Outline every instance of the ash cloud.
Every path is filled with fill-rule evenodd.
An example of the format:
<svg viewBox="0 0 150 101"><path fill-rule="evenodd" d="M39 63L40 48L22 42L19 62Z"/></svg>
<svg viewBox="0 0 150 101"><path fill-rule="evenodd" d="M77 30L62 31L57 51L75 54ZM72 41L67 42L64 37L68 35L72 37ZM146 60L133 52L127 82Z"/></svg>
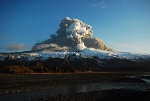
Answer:
<svg viewBox="0 0 150 101"><path fill-rule="evenodd" d="M73 49L82 50L87 47L88 48L94 48L104 50L112 50L112 48L108 47L103 41L97 38L92 38L93 33L92 28L92 26L88 25L77 19L70 19L68 16L61 21L59 25L60 27L56 32L56 34L51 34L49 39L46 40L40 43L36 43L32 48L32 50L48 49L52 47L59 48L69 48Z"/></svg>
<svg viewBox="0 0 150 101"><path fill-rule="evenodd" d="M1 47L1 49L8 50L8 51L12 51L25 50L29 47L23 43L11 43L13 44L9 44L8 46Z"/></svg>

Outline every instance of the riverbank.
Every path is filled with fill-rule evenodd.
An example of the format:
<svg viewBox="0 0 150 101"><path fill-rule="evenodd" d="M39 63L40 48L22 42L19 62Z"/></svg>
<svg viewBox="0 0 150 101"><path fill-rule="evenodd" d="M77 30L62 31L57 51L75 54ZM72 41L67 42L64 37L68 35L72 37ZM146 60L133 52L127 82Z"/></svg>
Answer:
<svg viewBox="0 0 150 101"><path fill-rule="evenodd" d="M75 93L71 94L59 95L52 95L54 96L40 98L32 99L24 100L27 101L129 101L127 100L132 101L130 100L134 101L136 100L137 101L149 101L150 99L150 92L148 91L138 91L123 89L116 89L118 90L112 89L114 90L110 90L96 91L87 92Z"/></svg>
<svg viewBox="0 0 150 101"><path fill-rule="evenodd" d="M123 73L108 73L102 72L104 73L81 73L57 74L17 74L19 75L15 74L0 75L0 94L17 93L21 92L32 91L46 89L55 88L59 87L75 85L79 84L90 83L95 83L108 82L122 78L126 75L126 73L122 74ZM127 75L131 75L129 74L127 74Z"/></svg>
<svg viewBox="0 0 150 101"><path fill-rule="evenodd" d="M135 77L139 77L143 75L148 75L146 78L150 79L149 78L149 73L137 73L129 72L131 73L125 72L101 72L97 73L87 72L86 73L82 73L56 74L26 74L10 75L12 74L4 75L0 75L0 96L6 95L8 94L12 94L24 92L29 92L33 91L44 90L54 88L59 88L68 86L72 86L81 84L98 83L132 83L136 85L141 83L147 86L147 82L143 81L140 79L132 78ZM38 96L34 99L27 99L30 101L30 100L37 101L41 101L45 100L46 101L56 98L56 101L60 96L60 99L66 99L63 97L67 97L69 100L70 98L74 99L78 98L77 100L81 98L82 97L86 99L91 99L90 96L98 96L93 98L96 98L101 99L106 97L106 99L109 95L113 97L110 92L116 91L115 92L117 93L113 93L117 95L119 94L128 96L128 92L131 92L131 95L133 92L133 96L135 93L137 97L137 94L149 94L149 91L143 92L145 91L136 91L127 89L123 90L124 89L118 90L120 89L115 89L113 90L105 90L97 91L83 92L67 94L63 95L64 94L51 96L46 96L38 98ZM98 97L99 95L100 97L100 98ZM103 96L106 95L105 97ZM71 100L74 101L76 100Z"/></svg>

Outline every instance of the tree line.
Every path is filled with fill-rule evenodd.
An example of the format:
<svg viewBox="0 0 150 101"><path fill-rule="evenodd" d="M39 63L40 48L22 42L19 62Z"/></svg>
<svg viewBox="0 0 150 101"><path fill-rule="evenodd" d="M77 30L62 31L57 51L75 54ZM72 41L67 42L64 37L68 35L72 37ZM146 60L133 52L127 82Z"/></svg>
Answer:
<svg viewBox="0 0 150 101"><path fill-rule="evenodd" d="M100 59L96 56L92 57L88 57L76 56L76 54L72 54L70 55L63 57L65 58L55 57L50 57L46 59L43 59L45 58L41 56L35 57L32 59L27 58L29 57L25 57L13 59L8 56L4 60L0 60L0 73L10 74L10 73L14 74L25 73L70 73L79 72L92 71L96 72L103 71L150 71L150 59L146 61L137 61L139 62L128 60L130 59L121 59L117 58L107 59Z"/></svg>
<svg viewBox="0 0 150 101"><path fill-rule="evenodd" d="M92 71L99 71L99 65L97 61L93 58L89 57L85 58L81 56L79 57L78 57L75 54L71 55L70 55L63 58L56 58L50 57L44 60L42 56L36 57L34 59L30 60L30 59L26 57L14 59L7 57L2 61L1 59L0 61L0 73L54 73L58 72L60 73L75 72Z"/></svg>

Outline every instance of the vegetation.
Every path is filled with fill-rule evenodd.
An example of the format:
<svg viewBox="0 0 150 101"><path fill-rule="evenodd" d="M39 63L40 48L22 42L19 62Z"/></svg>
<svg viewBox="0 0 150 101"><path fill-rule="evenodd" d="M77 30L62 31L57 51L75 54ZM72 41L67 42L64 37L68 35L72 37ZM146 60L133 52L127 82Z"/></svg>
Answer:
<svg viewBox="0 0 150 101"><path fill-rule="evenodd" d="M3 62L1 59L0 64L0 73L7 73L5 74L12 73L57 73L55 72L61 73L74 72L91 71L99 71L99 67L98 63L95 59L91 58L81 58L83 57L77 58L75 54L73 55L71 55L64 58L56 58L50 57L47 59L43 59L43 57L37 57L32 60L27 59L29 58L12 59L8 57L5 58Z"/></svg>
<svg viewBox="0 0 150 101"><path fill-rule="evenodd" d="M7 57L2 61L1 59L0 62L0 73L10 74L27 73L61 73L76 72L93 71L97 72L102 71L150 71L150 60L142 62L137 62L126 59L112 58L114 59L99 59L95 56L96 57L84 57L80 56L78 57L74 54L72 55L67 56L64 58L56 58L50 57L47 59L43 59L43 57L41 56L33 58L35 59L29 60L29 58L22 57L24 58L22 58L12 59L14 58ZM100 62L102 63L99 63Z"/></svg>

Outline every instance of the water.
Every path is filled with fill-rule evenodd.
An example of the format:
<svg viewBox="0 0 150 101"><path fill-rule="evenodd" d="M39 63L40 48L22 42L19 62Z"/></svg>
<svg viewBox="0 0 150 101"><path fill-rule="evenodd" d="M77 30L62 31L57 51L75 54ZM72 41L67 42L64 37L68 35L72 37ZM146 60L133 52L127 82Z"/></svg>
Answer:
<svg viewBox="0 0 150 101"><path fill-rule="evenodd" d="M126 78L136 78L144 81L148 83L150 83L150 79L146 79L145 77L150 77L150 75L144 75L140 76L126 76Z"/></svg>
<svg viewBox="0 0 150 101"><path fill-rule="evenodd" d="M140 79L148 83L150 83L150 80L148 79Z"/></svg>
<svg viewBox="0 0 150 101"><path fill-rule="evenodd" d="M129 78L140 79L147 82L148 83L119 83L115 82L109 83L110 82L106 83L96 83L82 84L71 86L62 87L58 88L55 88L43 90L34 91L26 92L17 93L2 95L0 95L0 101L18 101L30 99L46 97L54 95L59 95L73 93L85 92L94 91L104 90L117 89L131 89L137 91L150 91L150 82L149 75L143 75L139 76L126 76L126 78Z"/></svg>
<svg viewBox="0 0 150 101"><path fill-rule="evenodd" d="M115 89L130 89L144 91L150 91L150 84L146 83L91 83L87 84L82 84L71 86L57 88L42 90L26 92L16 93L12 94L0 95L0 100L3 101L18 101L30 99L46 97L54 95L59 95L73 93L85 92L92 91L104 90Z"/></svg>
<svg viewBox="0 0 150 101"><path fill-rule="evenodd" d="M126 78L134 78L139 77L141 76L126 76Z"/></svg>

